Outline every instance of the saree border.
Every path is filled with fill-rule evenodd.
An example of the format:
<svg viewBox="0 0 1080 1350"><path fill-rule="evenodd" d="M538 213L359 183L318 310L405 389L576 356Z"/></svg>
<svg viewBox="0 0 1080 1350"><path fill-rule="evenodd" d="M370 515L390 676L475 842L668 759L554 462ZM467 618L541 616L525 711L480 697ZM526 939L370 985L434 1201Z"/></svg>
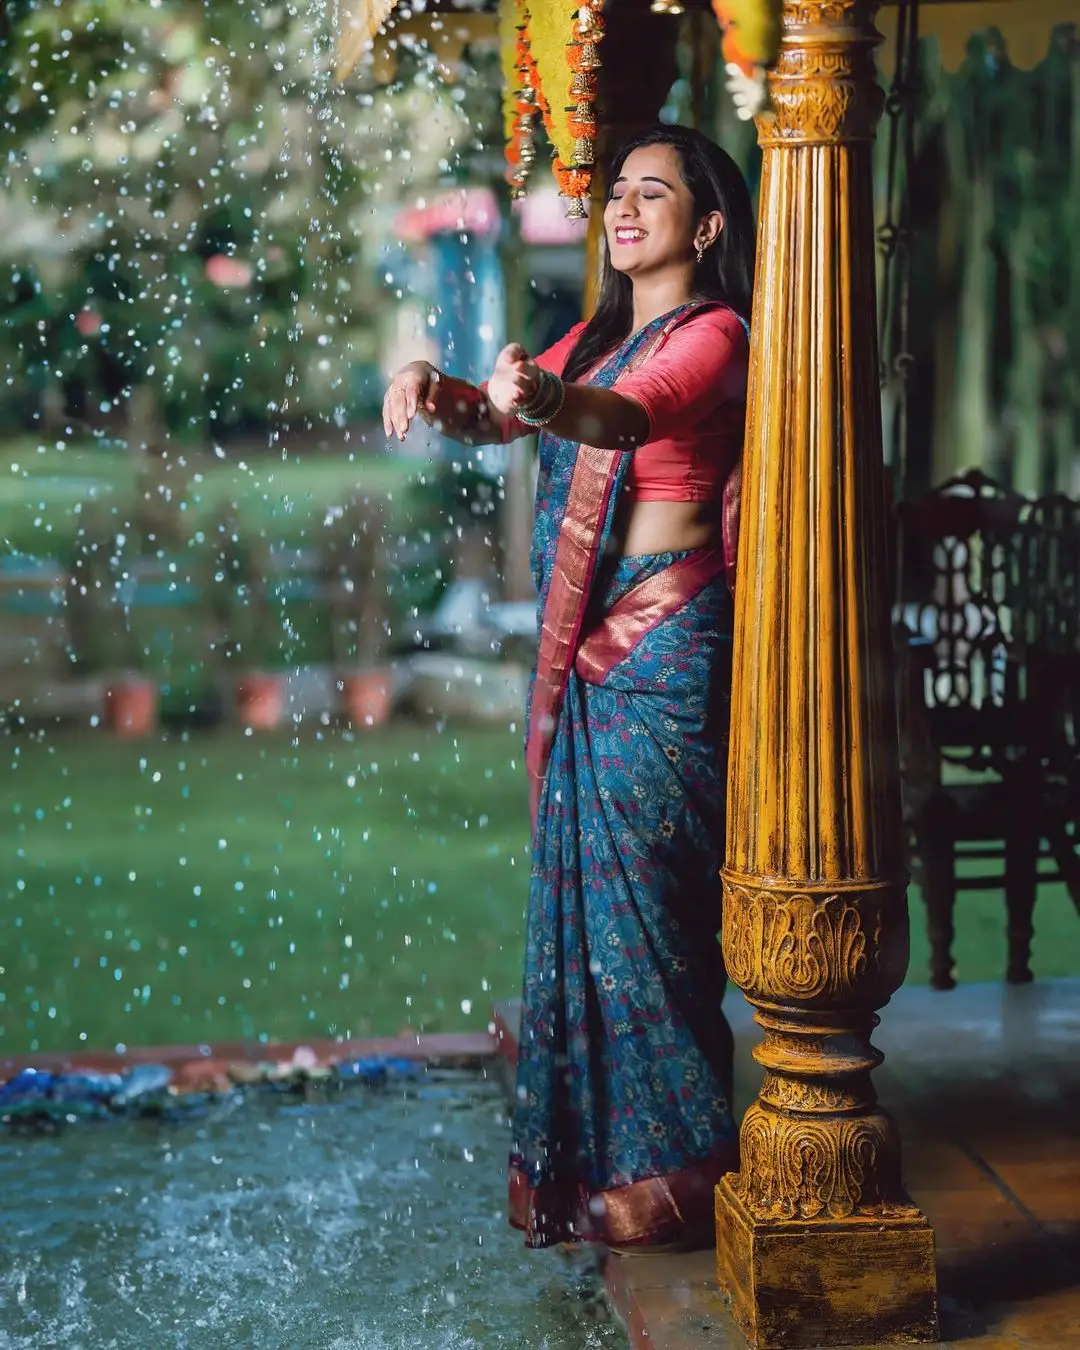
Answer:
<svg viewBox="0 0 1080 1350"><path fill-rule="evenodd" d="M640 1246L645 1250L656 1245L672 1243L708 1246L714 1241L714 1189L723 1176L738 1169L738 1141L733 1139L707 1156L671 1174L644 1178L604 1191L593 1192L578 1182L549 1182L533 1189L521 1167L511 1165L509 1180L509 1219L511 1226L525 1233L527 1246L543 1246L569 1240L598 1242L611 1246Z"/></svg>
<svg viewBox="0 0 1080 1350"><path fill-rule="evenodd" d="M550 755L593 580L596 571L615 482L615 471L627 450L597 448L580 443L552 564L551 581L541 617L535 680L527 738L526 755L531 817L535 828ZM688 312L683 308L663 325L653 339L632 355L612 383L612 387L654 355L673 330L699 310L699 306Z"/></svg>
<svg viewBox="0 0 1080 1350"><path fill-rule="evenodd" d="M579 645L574 665L576 673L587 683L602 684L612 670L630 655L641 640L668 618L679 611L725 571L725 548L714 546L697 550L644 580L614 604Z"/></svg>

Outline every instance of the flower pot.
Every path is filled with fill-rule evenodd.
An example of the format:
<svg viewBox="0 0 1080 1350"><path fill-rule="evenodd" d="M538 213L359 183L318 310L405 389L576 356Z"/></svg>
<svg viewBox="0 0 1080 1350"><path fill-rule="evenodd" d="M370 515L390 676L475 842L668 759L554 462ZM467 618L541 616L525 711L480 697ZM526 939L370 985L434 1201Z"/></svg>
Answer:
<svg viewBox="0 0 1080 1350"><path fill-rule="evenodd" d="M152 734L157 727L159 691L155 682L133 676L113 680L106 688L104 725L117 736L123 738L137 738Z"/></svg>
<svg viewBox="0 0 1080 1350"><path fill-rule="evenodd" d="M351 673L339 677L337 683L340 696L340 710L344 717L356 728L382 725L389 719L392 701L392 679L390 670L377 668L367 671Z"/></svg>
<svg viewBox="0 0 1080 1350"><path fill-rule="evenodd" d="M255 730L272 730L279 726L284 719L286 687L285 677L281 674L260 672L245 675L238 680L235 691L237 712L241 724Z"/></svg>

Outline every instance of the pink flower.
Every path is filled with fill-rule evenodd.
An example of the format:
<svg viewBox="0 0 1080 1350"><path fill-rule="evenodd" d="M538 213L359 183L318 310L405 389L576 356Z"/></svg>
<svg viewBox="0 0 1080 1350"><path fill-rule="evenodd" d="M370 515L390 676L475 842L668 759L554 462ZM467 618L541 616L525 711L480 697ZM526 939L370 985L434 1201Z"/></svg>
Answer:
<svg viewBox="0 0 1080 1350"><path fill-rule="evenodd" d="M246 262L217 253L206 260L205 267L205 275L210 282L219 288L238 287L247 287L251 282L253 274L252 267Z"/></svg>
<svg viewBox="0 0 1080 1350"><path fill-rule="evenodd" d="M87 338L92 337L100 332L103 322L101 316L89 308L84 308L75 316L75 326L80 335Z"/></svg>

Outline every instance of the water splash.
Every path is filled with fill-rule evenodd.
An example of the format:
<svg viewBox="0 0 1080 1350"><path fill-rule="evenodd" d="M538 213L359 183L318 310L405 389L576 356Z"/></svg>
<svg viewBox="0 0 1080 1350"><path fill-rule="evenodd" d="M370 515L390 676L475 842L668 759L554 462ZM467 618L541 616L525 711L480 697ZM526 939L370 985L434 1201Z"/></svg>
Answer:
<svg viewBox="0 0 1080 1350"><path fill-rule="evenodd" d="M0 1341L14 1350L49 1350L58 1345L97 1350L144 1350L150 1340L189 1350L225 1345L332 1347L342 1350L613 1350L626 1345L620 1331L603 1319L593 1284L569 1277L553 1254L526 1253L504 1218L506 1125L500 1092L494 1086L448 1076L437 1091L416 1090L350 1099L352 1106L267 1107L243 1120L135 1128L125 1124L93 1138L81 1130L56 1139L0 1142L0 1164L11 1180L5 1195L5 1271L0 1274Z"/></svg>

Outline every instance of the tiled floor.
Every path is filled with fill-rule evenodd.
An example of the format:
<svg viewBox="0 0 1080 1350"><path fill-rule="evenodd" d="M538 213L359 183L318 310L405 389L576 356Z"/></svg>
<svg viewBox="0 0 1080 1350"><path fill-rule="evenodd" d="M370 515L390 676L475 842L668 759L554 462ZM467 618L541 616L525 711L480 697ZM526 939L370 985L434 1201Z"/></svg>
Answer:
<svg viewBox="0 0 1080 1350"><path fill-rule="evenodd" d="M975 984L943 994L922 988L903 989L886 1011L875 1041L887 1057L876 1078L880 1097L899 1120L905 1144L905 1176L909 1190L935 1227L943 1344L958 1350L1060 1350L1080 1346L1080 979L1013 988ZM607 1269L609 1289L630 1328L635 1350L745 1350L746 1342L730 1320L716 1287L712 1253L611 1259ZM740 1047L737 1090L742 1108L752 1097L761 1073L748 1057L757 1035L745 1003L734 994L727 1002Z"/></svg>

